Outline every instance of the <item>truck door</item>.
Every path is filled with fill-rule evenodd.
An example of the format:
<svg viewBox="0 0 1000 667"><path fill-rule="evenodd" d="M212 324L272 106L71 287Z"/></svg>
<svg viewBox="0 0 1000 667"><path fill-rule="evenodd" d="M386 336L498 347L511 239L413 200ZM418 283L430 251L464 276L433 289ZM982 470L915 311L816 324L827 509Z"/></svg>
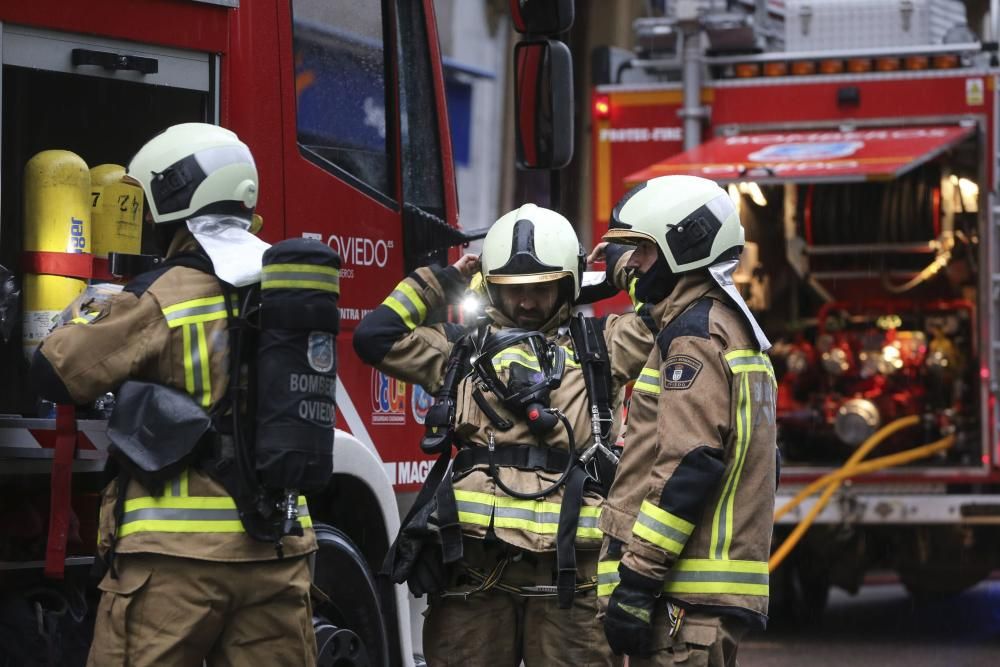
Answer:
<svg viewBox="0 0 1000 667"><path fill-rule="evenodd" d="M390 1L357 3L349 0L292 0L292 43L282 54L290 60L284 68L284 117L296 119L285 129L285 236L308 236L322 240L341 255L341 322L338 406L341 414L338 425L351 431L361 441L377 447L393 484L412 484L421 480L398 477L396 461L415 471L416 446L421 432L416 408L411 408L410 394L415 390L362 364L353 353L350 340L359 319L380 303L407 270L446 257L447 246L437 248L427 225L447 226L456 216L449 142L437 59L431 2Z"/></svg>
<svg viewBox="0 0 1000 667"><path fill-rule="evenodd" d="M204 53L34 28L5 23L0 24L2 114L0 118L0 263L20 274L23 228L23 173L26 162L39 151L50 149L69 150L79 155L91 167L106 163L124 165L145 141L168 125L188 121L215 122L219 114L214 76L216 56ZM4 382L0 383L0 413L35 414L35 399L26 388L27 365L20 346L13 341L0 347L0 368L4 368ZM19 339L22 332L16 329L13 335Z"/></svg>

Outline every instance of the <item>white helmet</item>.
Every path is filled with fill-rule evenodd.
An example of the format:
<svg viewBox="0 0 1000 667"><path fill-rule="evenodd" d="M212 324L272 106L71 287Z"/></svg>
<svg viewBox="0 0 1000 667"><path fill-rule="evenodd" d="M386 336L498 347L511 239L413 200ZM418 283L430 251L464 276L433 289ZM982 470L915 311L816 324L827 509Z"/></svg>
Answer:
<svg viewBox="0 0 1000 667"><path fill-rule="evenodd" d="M200 214L220 213L250 220L258 198L258 176L253 158L248 148L232 131L218 126L201 123L185 123L172 126L146 143L134 156L128 167L128 178L143 187L155 223L164 223L184 220Z"/></svg>
<svg viewBox="0 0 1000 667"><path fill-rule="evenodd" d="M531 204L525 204L499 218L490 229L484 240L481 258L482 273L486 282L493 285L537 283L570 278L573 284L573 300L579 295L581 272L585 257L574 229L567 219L557 212Z"/></svg>
<svg viewBox="0 0 1000 667"><path fill-rule="evenodd" d="M734 204L726 191L710 180L698 177L682 175L672 175L654 178L635 187L622 198L613 210L608 232L603 236L604 240L631 243L645 240L657 243L673 274L679 274L710 266L721 259L736 258L744 243L744 232Z"/></svg>

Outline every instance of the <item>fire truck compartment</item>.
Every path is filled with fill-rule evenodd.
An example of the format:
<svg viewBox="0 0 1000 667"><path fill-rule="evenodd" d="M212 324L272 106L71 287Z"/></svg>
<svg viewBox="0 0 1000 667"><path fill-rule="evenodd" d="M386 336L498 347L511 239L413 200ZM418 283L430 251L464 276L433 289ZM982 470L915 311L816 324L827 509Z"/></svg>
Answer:
<svg viewBox="0 0 1000 667"><path fill-rule="evenodd" d="M170 125L183 121L217 121L217 107L214 56L146 45L0 24L0 44L2 48L2 113L0 127L0 264L12 270L22 284L21 313L25 302L22 265L24 213L24 166L39 151L58 149L75 152L91 167L109 162L125 166L138 148L149 138ZM26 387L28 366L21 347L22 330L17 324L8 343L0 344L0 368L4 369L0 392L0 414L19 416L49 416Z"/></svg>

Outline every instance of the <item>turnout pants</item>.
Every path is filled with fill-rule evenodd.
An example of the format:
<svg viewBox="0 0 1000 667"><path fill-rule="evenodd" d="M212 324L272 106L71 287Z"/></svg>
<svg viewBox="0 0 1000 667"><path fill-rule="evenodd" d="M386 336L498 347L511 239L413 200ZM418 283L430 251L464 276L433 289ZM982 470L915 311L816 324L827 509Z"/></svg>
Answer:
<svg viewBox="0 0 1000 667"><path fill-rule="evenodd" d="M151 554L119 554L115 560L117 580L107 574L99 586L103 592L98 610L93 643L87 667L125 666L189 667L201 666L203 659L209 667L257 665L298 667L316 665L316 650L310 599L310 575L306 556L263 562L214 562Z"/></svg>
<svg viewBox="0 0 1000 667"><path fill-rule="evenodd" d="M672 667L679 664L688 667L738 667L737 656L738 644L748 630L745 621L729 616L722 616L690 611L686 613L675 636L671 637L665 599L658 602L653 618L656 629L653 654L648 658L629 657L629 667Z"/></svg>
<svg viewBox="0 0 1000 667"><path fill-rule="evenodd" d="M598 607L596 589L577 595L571 609L559 609L555 596L531 598L493 588L464 597L432 596L426 613L423 634L424 651L429 667L516 667L522 663L527 667L570 666L620 666L623 659L612 655L597 616ZM517 586L553 586L556 569L556 554L524 552L511 547L465 538L463 564L450 573L449 592L469 591L475 587L466 573L466 566L488 573L507 552L513 558L504 571L501 583ZM577 551L578 583L596 579L597 551Z"/></svg>

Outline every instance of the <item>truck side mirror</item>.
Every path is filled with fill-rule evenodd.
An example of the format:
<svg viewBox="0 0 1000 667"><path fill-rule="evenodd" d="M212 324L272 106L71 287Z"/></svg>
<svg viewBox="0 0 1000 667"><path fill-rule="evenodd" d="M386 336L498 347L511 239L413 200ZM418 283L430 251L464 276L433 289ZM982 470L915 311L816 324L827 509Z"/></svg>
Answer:
<svg viewBox="0 0 1000 667"><path fill-rule="evenodd" d="M517 165L519 169L557 169L567 166L573 155L573 101L572 64L569 49L564 43L554 40L519 41L515 46L515 97L517 152Z"/></svg>
<svg viewBox="0 0 1000 667"><path fill-rule="evenodd" d="M574 0L510 0L510 11L513 24L516 31L523 34L540 35L554 35L569 30L574 20Z"/></svg>

